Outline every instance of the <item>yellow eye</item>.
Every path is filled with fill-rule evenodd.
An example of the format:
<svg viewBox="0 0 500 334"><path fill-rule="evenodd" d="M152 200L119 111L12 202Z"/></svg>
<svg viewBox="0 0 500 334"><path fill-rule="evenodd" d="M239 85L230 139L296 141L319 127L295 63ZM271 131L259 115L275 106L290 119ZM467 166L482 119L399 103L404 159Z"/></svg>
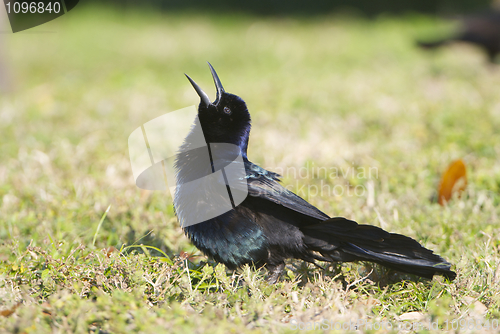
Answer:
<svg viewBox="0 0 500 334"><path fill-rule="evenodd" d="M223 111L225 111L223 112L229 115L232 113L230 109L228 107L224 107Z"/></svg>

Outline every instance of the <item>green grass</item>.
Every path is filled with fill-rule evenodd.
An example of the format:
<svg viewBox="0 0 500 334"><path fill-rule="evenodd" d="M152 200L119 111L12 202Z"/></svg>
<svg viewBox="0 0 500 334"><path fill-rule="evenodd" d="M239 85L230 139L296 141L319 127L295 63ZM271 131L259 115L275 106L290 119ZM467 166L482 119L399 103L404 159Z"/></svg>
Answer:
<svg viewBox="0 0 500 334"><path fill-rule="evenodd" d="M191 13L114 11L104 7L76 7L70 14L27 32L3 36L3 52L12 82L12 91L0 97L0 331L34 333L99 333L294 332L292 323L368 321L390 321L395 325L403 319L421 323L476 319L483 321L500 318L500 100L497 87L500 70L485 66L485 57L477 50L460 44L429 54L413 47L415 38L449 30L452 25L425 16L381 17L372 21L335 15L314 18L256 18L246 16L205 16ZM186 72L213 97L215 93L206 61L213 63L227 91L244 97L254 119L249 154L253 161L272 170L308 170L306 177L285 173L283 182L331 216L342 216L411 236L455 264L458 277L453 283L438 277L430 281L392 272L368 263L327 265L323 271L298 261L290 261L283 279L276 285L267 285L266 271L247 267L233 273L208 260L184 237L172 209L172 201L167 193L142 191L135 187L128 158L127 137L138 126L162 114L199 103L195 92L184 76ZM468 168L469 188L444 208L428 200L436 190L440 175L453 159L463 158ZM377 173L365 177L312 175L316 168L376 168ZM344 194L314 194L314 185L344 190ZM358 196L345 193L372 187Z"/></svg>

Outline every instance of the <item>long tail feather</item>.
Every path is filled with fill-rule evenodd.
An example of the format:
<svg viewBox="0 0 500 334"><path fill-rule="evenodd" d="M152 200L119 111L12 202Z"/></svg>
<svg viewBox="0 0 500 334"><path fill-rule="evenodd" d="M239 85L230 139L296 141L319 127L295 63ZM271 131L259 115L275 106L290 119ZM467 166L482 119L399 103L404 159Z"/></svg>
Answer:
<svg viewBox="0 0 500 334"><path fill-rule="evenodd" d="M320 223L302 228L304 235L304 241L311 251L321 253L321 259L325 258L334 261L357 261L362 260L375 262L393 269L431 279L436 274L442 275L452 280L456 277L456 273L450 270L451 264L438 255L420 245L416 240L406 236L385 231L379 227L367 225L360 225L353 221L336 216Z"/></svg>

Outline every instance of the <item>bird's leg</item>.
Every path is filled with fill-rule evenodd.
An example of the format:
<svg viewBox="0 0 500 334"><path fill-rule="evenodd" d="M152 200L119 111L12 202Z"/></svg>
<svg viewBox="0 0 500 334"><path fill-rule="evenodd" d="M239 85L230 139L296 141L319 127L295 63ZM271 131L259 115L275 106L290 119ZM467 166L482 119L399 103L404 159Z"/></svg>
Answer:
<svg viewBox="0 0 500 334"><path fill-rule="evenodd" d="M269 275L267 279L268 283L271 284L275 284L281 275L285 267L285 263L283 262L280 263L276 265L274 265L268 264L267 266L268 272L269 270Z"/></svg>

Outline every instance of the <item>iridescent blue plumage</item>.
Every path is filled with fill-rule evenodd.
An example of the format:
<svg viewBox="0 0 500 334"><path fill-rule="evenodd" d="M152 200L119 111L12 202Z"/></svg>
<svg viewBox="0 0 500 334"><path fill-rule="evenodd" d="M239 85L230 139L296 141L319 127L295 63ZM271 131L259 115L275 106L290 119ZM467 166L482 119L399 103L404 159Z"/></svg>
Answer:
<svg viewBox="0 0 500 334"><path fill-rule="evenodd" d="M349 261L366 260L376 262L391 268L431 279L434 274L440 274L452 279L456 276L450 269L450 264L409 237L387 232L375 226L360 225L353 221L340 217L331 218L327 215L297 195L280 185L278 174L266 170L248 160L247 153L251 119L245 102L237 96L225 92L216 73L210 65L217 91L217 99L212 103L196 83L188 77L201 99L198 111L198 123L193 127L200 126L207 144L224 143L231 144L238 148L242 156L245 172L238 180L248 189L248 195L243 202L227 212L197 224L184 227L184 231L190 239L203 253L233 269L247 263L266 265L271 270L270 282L276 281L284 267L284 259L295 258L311 262L318 260L325 261ZM194 178L193 171L204 167L204 173L215 172L215 163L205 165L192 156L179 156L177 161L178 177L182 180L190 180ZM181 221L187 213L182 211L182 202L187 196L180 191L175 198L176 210ZM190 145L189 135L184 145Z"/></svg>

